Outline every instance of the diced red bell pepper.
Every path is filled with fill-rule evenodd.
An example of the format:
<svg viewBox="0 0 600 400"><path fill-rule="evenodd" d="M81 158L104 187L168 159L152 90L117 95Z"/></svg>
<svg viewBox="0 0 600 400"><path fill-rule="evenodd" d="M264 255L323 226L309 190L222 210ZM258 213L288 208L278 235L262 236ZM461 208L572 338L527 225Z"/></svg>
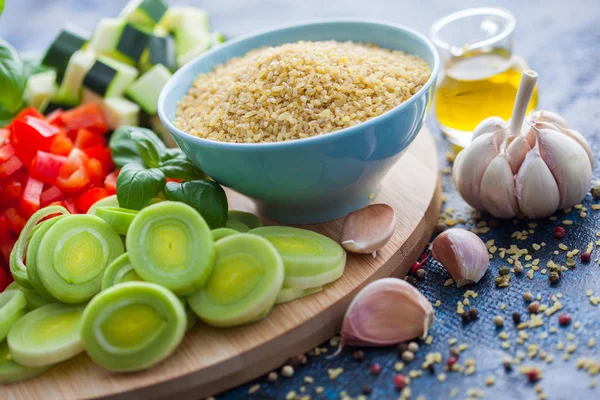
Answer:
<svg viewBox="0 0 600 400"><path fill-rule="evenodd" d="M13 201L18 199L21 197L23 186L21 182L11 179L9 179L6 183L4 187L4 191L5 201Z"/></svg>
<svg viewBox="0 0 600 400"><path fill-rule="evenodd" d="M74 147L73 141L64 133L58 133L54 138L51 145L50 150L51 153L58 155L68 156Z"/></svg>
<svg viewBox="0 0 600 400"><path fill-rule="evenodd" d="M4 144L7 142L8 142L10 135L10 131L11 130L7 129L0 128L0 145Z"/></svg>
<svg viewBox="0 0 600 400"><path fill-rule="evenodd" d="M30 116L14 119L11 125L11 141L17 155L23 163L29 165L31 161L36 154L38 150L46 151L50 150L53 139L55 135L61 132L59 128L47 122L46 120Z"/></svg>
<svg viewBox="0 0 600 400"><path fill-rule="evenodd" d="M23 165L20 159L15 155L6 161L0 164L0 178L5 178L12 175L20 169Z"/></svg>
<svg viewBox="0 0 600 400"><path fill-rule="evenodd" d="M3 268L0 268L0 292L3 292L10 283L11 283L12 275L8 274Z"/></svg>
<svg viewBox="0 0 600 400"><path fill-rule="evenodd" d="M89 159L85 153L75 147L68 157L65 165L61 169L55 185L62 191L66 193L74 193L79 191L86 187L90 181L90 177L88 171L88 167Z"/></svg>
<svg viewBox="0 0 600 400"><path fill-rule="evenodd" d="M43 114L38 111L35 107L27 107L19 112L15 118L12 120L23 119L28 116L36 117L37 118L44 119L44 118Z"/></svg>
<svg viewBox="0 0 600 400"><path fill-rule="evenodd" d="M30 169L31 176L41 181L50 185L54 185L62 168L67 162L67 157L60 155L54 155L54 154L42 151L38 151L37 155L32 162Z"/></svg>
<svg viewBox="0 0 600 400"><path fill-rule="evenodd" d="M115 170L106 176L104 181L104 185L107 190L112 194L116 194L116 181L118 177L120 170Z"/></svg>
<svg viewBox="0 0 600 400"><path fill-rule="evenodd" d="M63 202L64 207L72 214L75 214L80 213L80 212L76 206L75 200L72 198L66 198Z"/></svg>
<svg viewBox="0 0 600 400"><path fill-rule="evenodd" d="M16 241L16 239L11 236L11 237L2 242L0 242L0 253L8 266L10 263L10 254L13 248Z"/></svg>
<svg viewBox="0 0 600 400"><path fill-rule="evenodd" d="M78 130L74 144L75 148L84 149L96 146L100 146L105 147L105 140L103 136L95 133L87 129L83 128Z"/></svg>
<svg viewBox="0 0 600 400"><path fill-rule="evenodd" d="M65 112L60 108L53 111L49 114L46 116L46 120L53 125L60 127L64 127L64 125L61 119L62 115Z"/></svg>
<svg viewBox="0 0 600 400"><path fill-rule="evenodd" d="M2 243L8 241L11 237L11 235L8 228L8 224L6 216L2 214L0 214L0 243Z"/></svg>
<svg viewBox="0 0 600 400"><path fill-rule="evenodd" d="M111 193L104 188L98 187L89 190L80 195L76 200L76 205L79 210L83 213L87 213L90 207L99 200L108 197Z"/></svg>
<svg viewBox="0 0 600 400"><path fill-rule="evenodd" d="M109 147L106 147L102 145L96 145L96 146L85 148L84 151L90 159L97 159L102 164L102 168L105 174L109 173L114 169L114 165Z"/></svg>
<svg viewBox="0 0 600 400"><path fill-rule="evenodd" d="M81 129L87 129L97 134L104 134L108 132L107 126L103 116L101 108L98 104L88 103L67 111L63 112L60 118L64 125L67 132L75 132Z"/></svg>
<svg viewBox="0 0 600 400"><path fill-rule="evenodd" d="M49 188L43 191L40 197L40 203L42 207L45 207L52 203L59 201L63 199L63 193L55 186L50 186Z"/></svg>
<svg viewBox="0 0 600 400"><path fill-rule="evenodd" d="M23 191L22 196L20 202L20 214L23 216L28 218L34 213L40 209L40 199L43 189L44 183L32 177L30 177L27 182Z"/></svg>
<svg viewBox="0 0 600 400"><path fill-rule="evenodd" d="M16 209L11 207L7 209L4 213L7 222L8 228L14 235L19 235L25 225L26 221L23 217L21 217Z"/></svg>
<svg viewBox="0 0 600 400"><path fill-rule="evenodd" d="M90 183L95 186L98 185L102 185L105 178L105 173L104 175L102 164L96 159L90 159L87 164L87 169L89 177Z"/></svg>
<svg viewBox="0 0 600 400"><path fill-rule="evenodd" d="M3 145L0 145L0 163L7 161L10 158L15 155L15 151L11 143L7 143Z"/></svg>

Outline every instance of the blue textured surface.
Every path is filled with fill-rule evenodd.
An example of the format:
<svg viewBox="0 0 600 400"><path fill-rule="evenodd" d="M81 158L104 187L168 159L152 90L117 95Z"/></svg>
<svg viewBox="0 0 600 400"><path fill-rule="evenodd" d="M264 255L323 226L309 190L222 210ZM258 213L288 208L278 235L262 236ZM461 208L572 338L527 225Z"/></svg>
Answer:
<svg viewBox="0 0 600 400"><path fill-rule="evenodd" d="M454 311L464 290L441 286L448 276L438 265L428 264L427 278L417 285L431 301L440 299L443 304L436 311L436 321L431 332L435 339L431 346L423 346L409 369L419 367L427 352L438 351L448 357L448 339L455 337L469 346L461 357L461 362L470 357L477 361L477 373L468 377L451 372L443 384L426 373L411 384L413 398L420 395L428 399L445 399L453 388L457 389L457 399L466 399L469 388L480 388L488 399L537 399L532 386L516 371L506 374L500 365L500 357L506 352L513 354L518 350L526 351L527 344L535 343L555 358L551 365L536 359L525 364L539 366L543 371L541 386L550 399L599 399L600 389L588 389L589 375L576 368L576 358L588 357L600 362L600 344L591 349L586 346L588 339L600 335L600 308L593 307L585 295L587 288L600 295L600 268L597 263L577 264L576 270L564 272L562 281L555 287L550 286L546 277L538 273L532 282L527 277L513 278L509 289L495 289L492 276L504 264L495 258L488 274L474 288L480 295L473 303L481 311L479 320L463 327ZM558 112L589 139L596 155L600 145L600 11L599 1L528 1L516 0L497 2L477 0L394 2L388 0L304 1L247 0L243 1L220 0L199 2L211 13L214 26L232 37L273 26L318 17L339 17L348 16L385 19L426 32L435 18L464 7L502 4L517 15L516 49L540 74L540 107ZM367 349L364 363L354 362L350 348L335 359L327 360L323 357L310 357L307 365L298 368L292 379L280 378L274 385L263 378L216 397L220 399L283 399L290 390L298 392L306 376L314 377L315 383L305 385L312 398L337 399L343 390L355 398L365 383L375 388L369 399L394 399L399 396L392 383L393 365L397 360L395 349ZM102 16L114 15L124 2L115 0L93 2L56 0L20 1L8 0L6 14L0 21L0 34L23 49L38 49L45 46L64 21L76 19L81 25L90 26ZM510 313L517 311L527 314L520 295L527 290L546 296L560 292L564 293L564 310L581 323L581 328L562 328L544 340L539 337L546 328L528 331L530 336L523 347L514 343L517 333L510 321ZM564 243L571 248L584 248L587 243L596 240L596 232L600 231L600 214L590 209L587 218L581 220L576 212L566 215L557 212L559 221L565 218L573 219L576 223L568 228ZM553 256L557 243L550 231L559 222L539 221L535 233L519 245L523 247L544 241L549 245L535 255L545 264L550 259L564 263L565 253ZM496 246L509 246L511 232L527 227L525 223L508 221L481 237L496 240ZM469 217L471 211L457 195L448 176L443 176L443 184L447 199L445 206L455 208L455 216ZM491 319L496 314L504 314L511 345L508 351L503 350ZM577 349L570 361L565 362L556 347L558 341L577 344ZM448 148L431 117L428 123L437 136L441 165L447 166L444 155ZM343 367L345 372L333 382L327 378L327 368ZM376 377L369 375L368 366L375 362L382 364L382 373ZM482 380L488 375L496 376L496 385L487 388ZM256 393L248 396L248 389L255 383L262 385ZM556 315L546 319L545 327L557 325ZM594 177L598 180L600 159L597 155ZM320 385L327 389L317 397L314 388ZM593 202L589 195L583 203L589 209ZM565 339L570 331L575 334L575 341ZM500 312L498 305L504 302L507 308Z"/></svg>

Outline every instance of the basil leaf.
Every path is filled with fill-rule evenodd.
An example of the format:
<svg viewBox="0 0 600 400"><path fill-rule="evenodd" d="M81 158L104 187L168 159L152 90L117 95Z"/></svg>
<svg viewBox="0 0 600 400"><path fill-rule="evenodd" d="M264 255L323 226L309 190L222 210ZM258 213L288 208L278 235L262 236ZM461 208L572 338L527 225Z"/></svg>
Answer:
<svg viewBox="0 0 600 400"><path fill-rule="evenodd" d="M150 168L157 168L160 160L158 151L156 146L148 134L137 131L130 131L130 138L134 141L138 151L145 165Z"/></svg>
<svg viewBox="0 0 600 400"><path fill-rule="evenodd" d="M168 182L165 187L164 192L166 199L185 203L191 206L199 212L212 230L224 226L227 220L228 202L224 191L221 186L212 181L206 180L196 180L181 183L173 182Z"/></svg>
<svg viewBox="0 0 600 400"><path fill-rule="evenodd" d="M0 38L0 102L9 112L14 113L19 109L23 101L23 94L25 87L27 78L25 76L24 65L17 51L5 41Z"/></svg>
<svg viewBox="0 0 600 400"><path fill-rule="evenodd" d="M164 173L166 177L188 181L191 180L206 179L207 175L193 164L184 154L183 157L172 158L164 161L161 161L158 168Z"/></svg>
<svg viewBox="0 0 600 400"><path fill-rule="evenodd" d="M187 158L183 152L180 148L166 148L164 152L161 155L161 162L165 162L172 159L180 158Z"/></svg>
<svg viewBox="0 0 600 400"><path fill-rule="evenodd" d="M109 146L111 150L111 154L114 162L117 166L122 167L130 163L146 166L144 159L141 156L135 141L130 134L133 132L137 132L145 136L148 141L152 142L159 154L165 151L166 147L154 132L148 129L132 126L121 126L113 133L109 142Z"/></svg>
<svg viewBox="0 0 600 400"><path fill-rule="evenodd" d="M137 164L127 164L121 170L116 182L117 190L117 198L120 206L126 208L135 210L139 210L149 204L151 200L157 196L163 189L165 185L165 175L158 169L154 168L150 169L146 169L142 166Z"/></svg>
<svg viewBox="0 0 600 400"><path fill-rule="evenodd" d="M8 125L12 122L14 115L13 113L8 112L4 106L0 104L0 128L4 127Z"/></svg>

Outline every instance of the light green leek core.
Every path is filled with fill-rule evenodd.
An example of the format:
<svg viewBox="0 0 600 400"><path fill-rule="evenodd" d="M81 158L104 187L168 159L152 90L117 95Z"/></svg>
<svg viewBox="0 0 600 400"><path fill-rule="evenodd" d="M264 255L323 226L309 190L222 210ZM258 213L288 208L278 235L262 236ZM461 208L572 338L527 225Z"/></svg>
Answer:
<svg viewBox="0 0 600 400"><path fill-rule="evenodd" d="M261 264L261 260L251 254L245 253L235 253L233 254L224 256L220 260L219 268L215 269L204 290L214 303L222 305L233 304L243 299L253 290L264 274L264 269Z"/></svg>
<svg viewBox="0 0 600 400"><path fill-rule="evenodd" d="M133 268L129 260L128 254L124 253L116 259L106 268L102 281L102 290L104 290L119 283L134 281L140 281L142 280Z"/></svg>
<svg viewBox="0 0 600 400"><path fill-rule="evenodd" d="M0 384L8 384L32 378L41 374L46 371L49 367L26 367L15 362L9 350L8 343L4 341L0 343Z"/></svg>
<svg viewBox="0 0 600 400"><path fill-rule="evenodd" d="M101 265L106 265L108 260L108 245L105 239L100 235L86 230L83 228L79 230L73 230L59 240L57 244L57 249L54 253L53 264L55 272L66 282L77 285L89 282L104 271L96 266Z"/></svg>

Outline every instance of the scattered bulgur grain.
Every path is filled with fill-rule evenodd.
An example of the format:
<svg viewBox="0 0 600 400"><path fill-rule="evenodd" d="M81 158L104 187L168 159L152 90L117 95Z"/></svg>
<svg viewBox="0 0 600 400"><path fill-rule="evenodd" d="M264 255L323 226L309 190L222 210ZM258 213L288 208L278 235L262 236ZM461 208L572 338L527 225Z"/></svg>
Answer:
<svg viewBox="0 0 600 400"><path fill-rule="evenodd" d="M498 315L493 318L493 322L496 327L502 327L504 324L504 318L501 316Z"/></svg>
<svg viewBox="0 0 600 400"><path fill-rule="evenodd" d="M278 376L277 372L273 371L269 373L267 377L268 381L273 382L277 381L278 377Z"/></svg>
<svg viewBox="0 0 600 400"><path fill-rule="evenodd" d="M254 384L256 385L252 385L248 390L248 394L252 394L260 390L260 384Z"/></svg>

